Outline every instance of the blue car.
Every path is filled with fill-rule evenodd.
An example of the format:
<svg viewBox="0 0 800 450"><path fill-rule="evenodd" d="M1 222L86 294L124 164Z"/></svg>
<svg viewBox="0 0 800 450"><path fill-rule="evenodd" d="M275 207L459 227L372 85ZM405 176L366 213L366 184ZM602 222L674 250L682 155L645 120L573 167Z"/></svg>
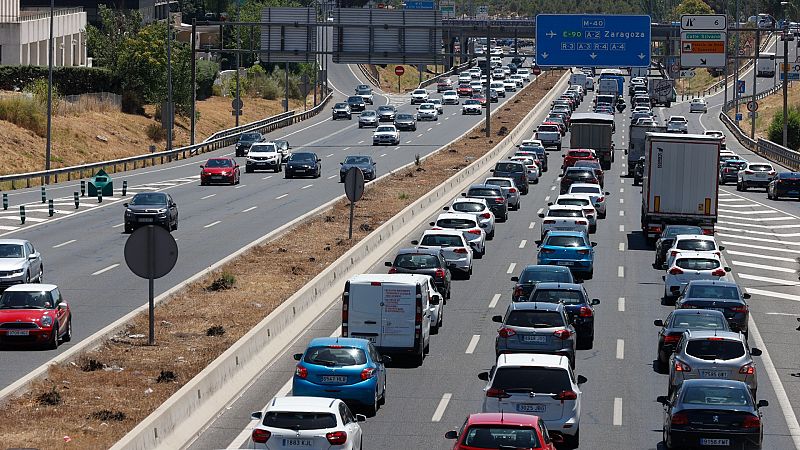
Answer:
<svg viewBox="0 0 800 450"><path fill-rule="evenodd" d="M540 245L537 264L542 265L555 265L568 267L576 278L591 279L593 275L594 247L596 243L590 242L588 236L581 232L571 231L550 231Z"/></svg>
<svg viewBox="0 0 800 450"><path fill-rule="evenodd" d="M577 340L576 345L578 349L584 350L593 348L594 332L594 307L600 303L599 299L589 299L588 293L582 285L574 283L542 282L536 285L527 300L529 302L556 303L563 303L568 316L577 334Z"/></svg>
<svg viewBox="0 0 800 450"><path fill-rule="evenodd" d="M298 362L292 382L292 395L333 398L341 399L346 402L366 407L369 414L374 415L378 408L385 400L386 378L386 371L384 363L390 361L389 357L380 355L374 346L368 340L355 338L341 338L327 337L313 339L304 353L295 354L294 359Z"/></svg>

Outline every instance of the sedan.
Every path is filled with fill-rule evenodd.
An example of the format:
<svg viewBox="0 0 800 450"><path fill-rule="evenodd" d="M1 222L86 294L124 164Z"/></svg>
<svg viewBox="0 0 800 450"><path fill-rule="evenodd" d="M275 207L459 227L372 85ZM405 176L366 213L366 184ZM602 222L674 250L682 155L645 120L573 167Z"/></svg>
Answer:
<svg viewBox="0 0 800 450"><path fill-rule="evenodd" d="M589 160L577 160L573 166L575 168L589 168L593 169L599 185L604 188L604 172L599 161L595 159Z"/></svg>
<svg viewBox="0 0 800 450"><path fill-rule="evenodd" d="M380 122L393 122L397 113L396 107L392 105L383 105L378 107L376 111Z"/></svg>
<svg viewBox="0 0 800 450"><path fill-rule="evenodd" d="M397 115L394 121L394 125L397 130L408 131L416 131L417 127L417 121L415 115L402 113Z"/></svg>
<svg viewBox="0 0 800 450"><path fill-rule="evenodd" d="M596 243L589 241L587 235L582 231L552 231L546 235L540 246L537 258L537 264L546 265L556 265L569 267L576 278L591 279L593 275L594 247Z"/></svg>
<svg viewBox="0 0 800 450"><path fill-rule="evenodd" d="M359 116L359 128L368 127L378 127L378 116L376 112L371 110L367 110L362 112Z"/></svg>
<svg viewBox="0 0 800 450"><path fill-rule="evenodd" d="M492 212L498 220L505 222L508 218L508 201L500 186L481 185L472 185L466 193L461 193L462 197L475 198L484 199Z"/></svg>
<svg viewBox="0 0 800 450"><path fill-rule="evenodd" d="M593 168L587 167L574 167L574 166L566 169L560 180L560 194L566 194L569 190L570 186L575 183L600 184L599 180Z"/></svg>
<svg viewBox="0 0 800 450"><path fill-rule="evenodd" d="M356 96L351 96L347 98L347 102L352 112L360 112L366 110L366 104L365 99L358 95L354 95Z"/></svg>
<svg viewBox="0 0 800 450"><path fill-rule="evenodd" d="M132 233L136 227L146 225L156 225L161 226L169 230L176 230L178 227L178 207L169 194L161 192L145 192L134 195L130 202L122 204L125 208L124 219L124 229L126 233Z"/></svg>
<svg viewBox="0 0 800 450"><path fill-rule="evenodd" d="M0 290L19 284L34 282L43 283L43 263L41 255L29 241L20 239L0 239Z"/></svg>
<svg viewBox="0 0 800 450"><path fill-rule="evenodd" d="M670 356L686 330L709 330L730 331L727 320L722 312L709 309L676 309L669 313L665 320L658 319L654 321L654 325L660 328L658 337L657 358L657 365L659 373L666 373Z"/></svg>
<svg viewBox="0 0 800 450"><path fill-rule="evenodd" d="M444 104L453 104L458 105L460 102L458 93L454 90L449 90L442 93L442 100Z"/></svg>
<svg viewBox="0 0 800 450"><path fill-rule="evenodd" d="M593 348L594 332L594 307L600 303L599 299L590 299L584 287L579 284L548 282L540 282L535 287L527 301L531 302L560 303L564 304L569 318L577 333L577 349L589 349Z"/></svg>
<svg viewBox="0 0 800 450"><path fill-rule="evenodd" d="M400 143L399 133L397 129L394 125L379 125L373 134L373 145L389 144L392 145L399 145Z"/></svg>
<svg viewBox="0 0 800 450"><path fill-rule="evenodd" d="M0 344L36 344L43 345L49 349L56 349L60 342L70 342L72 332L71 321L72 317L70 308L56 285L48 284L16 284L5 290L0 298Z"/></svg>
<svg viewBox="0 0 800 450"><path fill-rule="evenodd" d="M767 196L769 199L778 200L782 197L788 197L800 199L800 172L782 172L775 175L769 182L767 186Z"/></svg>
<svg viewBox="0 0 800 450"><path fill-rule="evenodd" d="M512 302L525 301L530 295L537 284L543 282L570 283L575 283L571 272L568 268L563 266L541 265L535 265L531 264L524 267L520 275L511 277L511 281L516 282L512 292Z"/></svg>
<svg viewBox="0 0 800 450"><path fill-rule="evenodd" d="M706 101L702 98L693 98L690 102L690 112L692 113L696 112L705 113L707 112L707 105Z"/></svg>
<svg viewBox="0 0 800 450"><path fill-rule="evenodd" d="M201 186L217 182L224 182L233 185L239 184L240 180L240 173L239 164L233 158L225 157L211 158L203 165L201 165L200 182Z"/></svg>
<svg viewBox="0 0 800 450"><path fill-rule="evenodd" d="M462 115L474 114L481 115L482 113L482 107L480 101L475 99L467 99L462 106Z"/></svg>
<svg viewBox="0 0 800 450"><path fill-rule="evenodd" d="M319 178L321 175L321 160L316 153L310 152L300 152L298 153L293 153L286 162L285 171L285 178L287 179L297 177L306 177Z"/></svg>
<svg viewBox="0 0 800 450"><path fill-rule="evenodd" d="M597 228L597 213L589 198L573 195L565 194L563 195L559 195L555 202L548 202L548 206L558 205L569 206L576 206L582 208L584 217L588 220L589 225L588 229L589 233L595 233Z"/></svg>
<svg viewBox="0 0 800 450"><path fill-rule="evenodd" d="M576 332L567 314L564 303L517 302L509 305L504 316L496 315L492 317L492 321L501 324L495 339L495 349L496 357L505 353L522 353L553 354L565 356L569 359L571 367L575 368Z"/></svg>
<svg viewBox="0 0 800 450"><path fill-rule="evenodd" d="M460 97L467 97L471 96L473 92L473 88L468 84L464 83L466 84L460 84L457 89L457 92Z"/></svg>
<svg viewBox="0 0 800 450"><path fill-rule="evenodd" d="M443 211L450 211L471 214L475 216L481 226L487 234L486 240L493 240L495 233L495 216L489 207L486 199L480 198L456 198L449 207L443 207Z"/></svg>
<svg viewBox="0 0 800 450"><path fill-rule="evenodd" d="M542 450L556 450L556 444L562 444L564 440L562 435L555 433L551 436L541 418L535 415L512 413L475 413L469 415L459 431L453 430L447 432L444 438L456 440L452 450L466 450L494 448L518 448Z"/></svg>
<svg viewBox="0 0 800 450"><path fill-rule="evenodd" d="M265 138L264 138L262 134L257 132L250 132L246 133L242 133L235 147L235 156L242 157L246 155L250 147L254 143L259 142L263 142Z"/></svg>
<svg viewBox="0 0 800 450"><path fill-rule="evenodd" d="M746 301L752 296L748 293L743 293L735 282L716 280L694 280L689 283L684 291L677 301L675 307L679 309L708 309L722 312L732 330L741 332L748 336L749 307Z"/></svg>
<svg viewBox="0 0 800 450"><path fill-rule="evenodd" d="M375 179L377 175L375 166L377 165L370 155L352 155L345 157L343 162L340 163L341 166L340 171L340 182L344 182L346 175L350 168L357 167L362 171L365 181L370 181Z"/></svg>

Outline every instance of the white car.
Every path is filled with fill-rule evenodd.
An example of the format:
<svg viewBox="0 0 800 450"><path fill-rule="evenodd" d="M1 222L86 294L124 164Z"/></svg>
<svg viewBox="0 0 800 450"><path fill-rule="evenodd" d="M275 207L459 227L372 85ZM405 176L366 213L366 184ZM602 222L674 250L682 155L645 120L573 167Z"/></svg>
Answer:
<svg viewBox="0 0 800 450"><path fill-rule="evenodd" d="M669 267L664 277L664 299L668 301L673 300L679 296L685 286L692 280L718 280L726 276L730 269L729 267L723 267L720 257L716 254L711 252L680 252L675 258Z"/></svg>
<svg viewBox="0 0 800 450"><path fill-rule="evenodd" d="M500 97L504 97L506 96L506 92L504 83L500 81L495 81L491 83L490 84L490 89L496 92L499 98Z"/></svg>
<svg viewBox="0 0 800 450"><path fill-rule="evenodd" d="M502 177L487 177L483 184L487 185L500 186L506 197L509 210L519 210L521 206L521 197L520 191L512 178Z"/></svg>
<svg viewBox="0 0 800 450"><path fill-rule="evenodd" d="M443 114L443 100L441 99L430 99L429 102L433 104L440 115Z"/></svg>
<svg viewBox="0 0 800 450"><path fill-rule="evenodd" d="M505 78L505 74L502 68L498 68L493 70L492 75L492 79L497 80L504 80Z"/></svg>
<svg viewBox="0 0 800 450"><path fill-rule="evenodd" d="M515 82L517 87L523 87L524 83L524 79L521 75L517 74L510 75L510 79Z"/></svg>
<svg viewBox="0 0 800 450"><path fill-rule="evenodd" d="M483 85L481 81L472 81L470 84L471 89L472 87L473 93L477 93L482 92L483 89Z"/></svg>
<svg viewBox="0 0 800 450"><path fill-rule="evenodd" d="M441 248L447 263L454 266L452 271L458 271L467 279L471 278L473 265L473 252L472 248L465 238L462 232L453 230L426 230L423 234L419 241L412 241L412 244L424 249L431 248Z"/></svg>
<svg viewBox="0 0 800 450"><path fill-rule="evenodd" d="M555 202L548 204L548 206L557 205L567 205L578 206L582 208L584 212L584 217L586 217L589 222L589 232L592 233L596 232L598 214L591 201L588 197L576 195L563 194L558 196Z"/></svg>
<svg viewBox="0 0 800 450"><path fill-rule="evenodd" d="M490 55L495 56L502 56L503 54L503 53L502 49L498 47L491 48Z"/></svg>
<svg viewBox="0 0 800 450"><path fill-rule="evenodd" d="M472 81L472 76L470 72L466 71L459 73L458 82L461 83L468 83Z"/></svg>
<svg viewBox="0 0 800 450"><path fill-rule="evenodd" d="M530 146L537 146L544 147L541 140L537 139L525 139L518 144L517 147Z"/></svg>
<svg viewBox="0 0 800 450"><path fill-rule="evenodd" d="M411 94L411 104L417 104L417 103L421 104L427 102L429 98L428 92L424 89L415 89Z"/></svg>
<svg viewBox="0 0 800 450"><path fill-rule="evenodd" d="M432 230L449 230L460 231L474 251L474 256L478 259L482 258L485 252L486 233L478 220L473 214L454 212L444 212L439 215L435 221L430 223Z"/></svg>
<svg viewBox="0 0 800 450"><path fill-rule="evenodd" d="M518 353L514 354L501 354L491 372L481 372L478 378L487 382L484 391L485 396L481 412L509 412L536 415L542 419L550 433L557 432L563 436L566 444L564 448L578 448L581 411L581 392L579 385L587 381L585 377L575 375L571 367L568 356L530 353Z"/></svg>
<svg viewBox="0 0 800 450"><path fill-rule="evenodd" d="M723 246L718 246L713 236L701 235L677 235L674 240L672 247L667 250L666 257L666 267L671 267L677 255L686 252L710 252L719 257L721 250L725 250Z"/></svg>
<svg viewBox="0 0 800 450"><path fill-rule="evenodd" d="M517 75L521 76L525 82L529 82L531 78L531 73L529 69L525 68L519 68L517 71Z"/></svg>
<svg viewBox="0 0 800 450"><path fill-rule="evenodd" d="M275 172L281 172L283 165L283 156L275 143L271 142L262 143L253 143L247 154L245 168L246 173L251 173L257 170L271 169Z"/></svg>
<svg viewBox="0 0 800 450"><path fill-rule="evenodd" d="M716 137L720 139L721 149L724 150L726 149L725 135L724 132L717 130L706 130L703 135Z"/></svg>
<svg viewBox="0 0 800 450"><path fill-rule="evenodd" d="M433 121L438 121L438 111L433 103L422 103L417 109L417 120L420 121L426 120Z"/></svg>
<svg viewBox="0 0 800 450"><path fill-rule="evenodd" d="M460 101L457 91L453 90L449 90L442 93L442 100L444 104L453 104L457 105L461 102Z"/></svg>
<svg viewBox="0 0 800 450"><path fill-rule="evenodd" d="M594 78L591 76L587 76L586 81L586 86L585 86L587 91L594 91Z"/></svg>
<svg viewBox="0 0 800 450"><path fill-rule="evenodd" d="M541 173L541 167L537 157L533 155L516 155L509 158L509 160L522 162L526 167L528 175L529 184L538 184Z"/></svg>
<svg viewBox="0 0 800 450"><path fill-rule="evenodd" d="M8 287L16 284L36 282L37 283L43 283L43 264L41 255L28 240L16 239L0 239L0 289L4 289Z"/></svg>
<svg viewBox="0 0 800 450"><path fill-rule="evenodd" d="M480 68L478 67L472 67L469 71L471 78L472 79L476 79L480 78L482 72Z"/></svg>
<svg viewBox="0 0 800 450"><path fill-rule="evenodd" d="M475 99L466 99L462 106L462 115L474 114L481 115L482 113L482 107L480 101Z"/></svg>
<svg viewBox="0 0 800 450"><path fill-rule="evenodd" d="M540 240L544 240L545 236L552 231L576 231L581 232L588 236L589 234L589 221L584 215L582 206L566 205L551 205L546 213L540 213L539 217L543 219L541 229Z"/></svg>
<svg viewBox="0 0 800 450"><path fill-rule="evenodd" d="M701 98L693 98L690 102L690 113L696 112L705 113L707 112L707 104L705 100Z"/></svg>
<svg viewBox="0 0 800 450"><path fill-rule="evenodd" d="M605 197L610 194L607 192L603 192L601 187L597 184L583 183L573 183L569 188L566 194L583 196L589 198L597 211L599 219L604 219L607 215Z"/></svg>
<svg viewBox="0 0 800 450"><path fill-rule="evenodd" d="M745 191L751 187L761 187L766 188L770 180L776 173L773 167L770 163L761 163L751 162L746 165L744 169L739 171L737 175L737 182L736 189L739 191Z"/></svg>
<svg viewBox="0 0 800 450"><path fill-rule="evenodd" d="M389 144L390 145L400 145L400 136L398 131L394 125L379 125L373 134L373 145Z"/></svg>
<svg viewBox="0 0 800 450"><path fill-rule="evenodd" d="M487 234L487 240L493 240L495 233L495 216L489 207L485 199L481 198L461 197L454 200L450 207L443 207L443 210L456 212L473 214L478 220L484 230Z"/></svg>
<svg viewBox="0 0 800 450"><path fill-rule="evenodd" d="M686 118L682 116L670 116L667 122L666 127L667 127L666 131L674 133L688 133L688 122Z"/></svg>
<svg viewBox="0 0 800 450"><path fill-rule="evenodd" d="M517 89L517 83L509 78L505 78L503 82L504 87L506 91L515 92Z"/></svg>
<svg viewBox="0 0 800 450"><path fill-rule="evenodd" d="M365 421L366 417L360 414L353 414L347 405L339 399L324 398L318 397L291 396L274 398L263 410L252 413L251 419L260 421L253 430L250 438L252 445L247 448L278 450L304 448L333 448L345 450L362 450L362 430L359 423Z"/></svg>

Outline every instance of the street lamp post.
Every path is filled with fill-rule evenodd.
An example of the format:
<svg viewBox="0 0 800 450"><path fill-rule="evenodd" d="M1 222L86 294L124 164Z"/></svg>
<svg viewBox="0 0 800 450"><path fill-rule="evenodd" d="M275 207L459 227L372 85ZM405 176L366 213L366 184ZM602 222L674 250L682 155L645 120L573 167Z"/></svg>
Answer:
<svg viewBox="0 0 800 450"><path fill-rule="evenodd" d="M53 43L54 13L54 0L50 0L50 20L49 29L48 52L48 82L47 105L46 145L45 160L45 170L50 170L51 148L52 114L52 96L53 74L53 55L54 47ZM44 184L49 184L49 175L46 174Z"/></svg>
<svg viewBox="0 0 800 450"><path fill-rule="evenodd" d="M789 3L786 1L782 1L781 5L784 11L783 38L783 50L784 54L782 71L783 75L783 83L782 90L783 98L782 145L787 148L788 145L788 81L788 42L791 35L790 35L788 27L788 20L786 17L786 7Z"/></svg>

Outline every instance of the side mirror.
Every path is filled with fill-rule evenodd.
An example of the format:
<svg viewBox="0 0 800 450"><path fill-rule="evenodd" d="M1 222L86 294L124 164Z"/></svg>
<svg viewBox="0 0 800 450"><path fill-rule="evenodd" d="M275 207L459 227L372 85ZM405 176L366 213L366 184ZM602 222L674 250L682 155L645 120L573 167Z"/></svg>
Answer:
<svg viewBox="0 0 800 450"><path fill-rule="evenodd" d="M751 356L760 356L762 355L762 351L760 349L756 348L751 348L750 351Z"/></svg>
<svg viewBox="0 0 800 450"><path fill-rule="evenodd" d="M725 272L731 272L732 269L730 267L726 267L724 268Z"/></svg>
<svg viewBox="0 0 800 450"><path fill-rule="evenodd" d="M457 439L458 436L457 431L453 430L449 430L451 431L447 431L444 436L447 439Z"/></svg>
<svg viewBox="0 0 800 450"><path fill-rule="evenodd" d="M490 169L489 171L490 173L494 173L496 171L494 169Z"/></svg>
<svg viewBox="0 0 800 450"><path fill-rule="evenodd" d="M444 211L449 211L450 209L450 207L448 206L446 206L441 209Z"/></svg>
<svg viewBox="0 0 800 450"><path fill-rule="evenodd" d="M720 251L725 250L725 246L719 246L719 249Z"/></svg>
<svg viewBox="0 0 800 450"><path fill-rule="evenodd" d="M600 300L596 298L591 300L590 305L595 306L600 304Z"/></svg>
<svg viewBox="0 0 800 450"><path fill-rule="evenodd" d="M442 299L440 295L435 295L431 296L431 304L434 305L438 305L440 304Z"/></svg>
<svg viewBox="0 0 800 450"><path fill-rule="evenodd" d="M467 197L467 194L465 193L461 193L462 198L463 197Z"/></svg>
<svg viewBox="0 0 800 450"><path fill-rule="evenodd" d="M668 396L661 395L663 396L658 396L656 400L659 404L660 403L665 406L670 406L671 403L670 402Z"/></svg>
<svg viewBox="0 0 800 450"><path fill-rule="evenodd" d="M303 354L301 353L292 354L295 361L300 361L302 358Z"/></svg>
<svg viewBox="0 0 800 450"><path fill-rule="evenodd" d="M261 420L263 416L261 411L259 411L251 413L251 417L250 415L251 420Z"/></svg>
<svg viewBox="0 0 800 450"><path fill-rule="evenodd" d="M391 363L393 358L387 355L381 355L381 362L386 363Z"/></svg>
<svg viewBox="0 0 800 450"><path fill-rule="evenodd" d="M759 400L757 403L756 407L759 408L769 406L769 402L766 400Z"/></svg>
<svg viewBox="0 0 800 450"><path fill-rule="evenodd" d="M509 279L514 282L519 282L519 277L515 276L514 276Z"/></svg>
<svg viewBox="0 0 800 450"><path fill-rule="evenodd" d="M551 202L548 202L547 205L549 206L551 206L555 203Z"/></svg>
<svg viewBox="0 0 800 450"><path fill-rule="evenodd" d="M319 158L318 157L317 162L321 162L321 159Z"/></svg>
<svg viewBox="0 0 800 450"><path fill-rule="evenodd" d="M39 256L39 254L37 253L33 253L28 256L28 260L36 260Z"/></svg>
<svg viewBox="0 0 800 450"><path fill-rule="evenodd" d="M483 381L488 381L489 379L489 373L487 372L482 372L478 374L478 378Z"/></svg>
<svg viewBox="0 0 800 450"><path fill-rule="evenodd" d="M749 299L751 298L751 294L747 293L744 293L743 296L744 299Z"/></svg>
<svg viewBox="0 0 800 450"><path fill-rule="evenodd" d="M551 435L551 441L555 444L562 445L565 441L563 435L559 433L555 432Z"/></svg>
<svg viewBox="0 0 800 450"><path fill-rule="evenodd" d="M585 383L589 380L584 376L582 375L578 375L577 378L577 384L580 385Z"/></svg>
<svg viewBox="0 0 800 450"><path fill-rule="evenodd" d="M128 207L129 204L127 203L123 203L123 207Z"/></svg>
<svg viewBox="0 0 800 450"><path fill-rule="evenodd" d="M435 222L429 222L430 227L431 226L434 226L435 224Z"/></svg>
<svg viewBox="0 0 800 450"><path fill-rule="evenodd" d="M611 193L607 191L605 192L604 193L605 196L609 196L610 194Z"/></svg>
<svg viewBox="0 0 800 450"><path fill-rule="evenodd" d="M198 166L202 169L204 169L204 165L200 165Z"/></svg>
<svg viewBox="0 0 800 450"><path fill-rule="evenodd" d="M59 304L58 302L57 308L62 309L66 309L68 306L67 302L63 301L62 300Z"/></svg>
<svg viewBox="0 0 800 450"><path fill-rule="evenodd" d="M591 242L591 246L594 247L598 246L597 245L597 242Z"/></svg>
<svg viewBox="0 0 800 450"><path fill-rule="evenodd" d="M493 315L491 319L492 321L498 323L502 323L503 319L504 318L500 315Z"/></svg>
<svg viewBox="0 0 800 450"><path fill-rule="evenodd" d="M357 422L365 422L367 419L365 415L361 414L356 414L356 418Z"/></svg>
<svg viewBox="0 0 800 450"><path fill-rule="evenodd" d="M392 262L388 261L387 261L383 264L387 267L392 267Z"/></svg>
<svg viewBox="0 0 800 450"><path fill-rule="evenodd" d="M343 162L338 163L341 165L342 165L345 163Z"/></svg>
<svg viewBox="0 0 800 450"><path fill-rule="evenodd" d="M664 327L664 323L663 320L659 319L657 319L653 321L654 326L663 327Z"/></svg>
<svg viewBox="0 0 800 450"><path fill-rule="evenodd" d="M419 241L415 240L412 240L411 243L413 245L419 245Z"/></svg>
<svg viewBox="0 0 800 450"><path fill-rule="evenodd" d="M544 218L545 216L545 214L544 213L540 213L537 215L541 218Z"/></svg>

